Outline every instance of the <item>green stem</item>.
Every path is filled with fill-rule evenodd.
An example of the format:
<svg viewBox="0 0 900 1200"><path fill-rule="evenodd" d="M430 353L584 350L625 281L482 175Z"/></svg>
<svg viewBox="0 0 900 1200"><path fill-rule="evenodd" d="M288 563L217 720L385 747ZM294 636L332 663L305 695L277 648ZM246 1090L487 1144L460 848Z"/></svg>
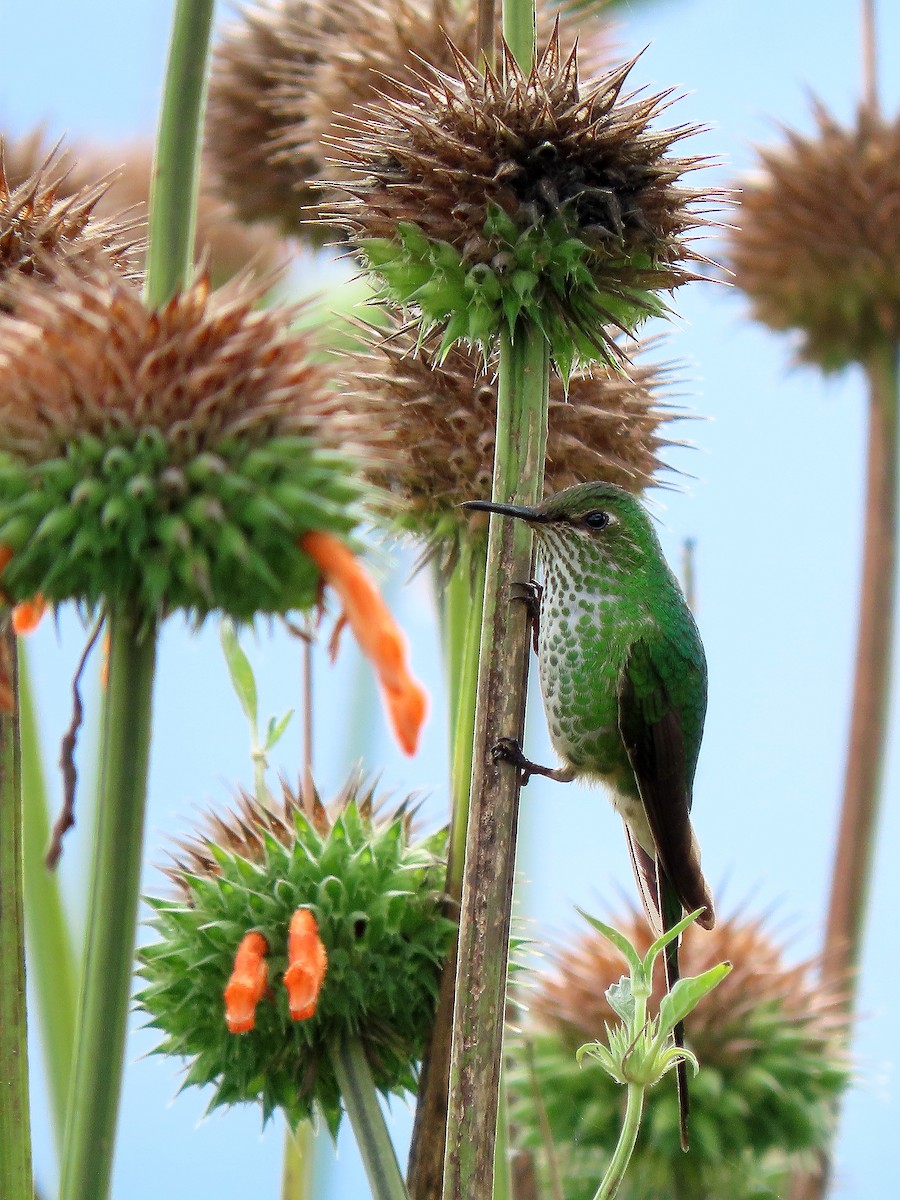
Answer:
<svg viewBox="0 0 900 1200"><path fill-rule="evenodd" d="M643 1085L632 1083L627 1086L626 1111L619 1139L605 1176L595 1195L594 1200L611 1200L616 1194L624 1176L635 1146L640 1126L643 1107L645 1089Z"/></svg>
<svg viewBox="0 0 900 1200"><path fill-rule="evenodd" d="M175 11L151 187L145 298L151 308L163 307L184 284L193 266L200 156L206 92L208 48L215 0L177 0Z"/></svg>
<svg viewBox="0 0 900 1200"><path fill-rule="evenodd" d="M503 36L520 68L527 74L531 69L534 57L535 45L535 0L503 0Z"/></svg>
<svg viewBox="0 0 900 1200"><path fill-rule="evenodd" d="M50 1096L51 1111L58 1154L61 1154L76 1032L76 1012L79 983L79 973L71 930L62 895L58 872L46 869L45 856L51 830L48 798L40 754L40 744L25 646L21 643L19 653L19 681L24 821L24 868L29 974L36 1003Z"/></svg>
<svg viewBox="0 0 900 1200"><path fill-rule="evenodd" d="M618 1142L604 1177L593 1200L612 1200L622 1182L635 1146L641 1122L646 1085L629 1082L627 1086L626 1110ZM634 1009L631 1024L632 1039L637 1039L644 1029L647 1018L647 1004L649 996L642 987L633 991Z"/></svg>
<svg viewBox="0 0 900 1200"><path fill-rule="evenodd" d="M410 1200L408 1195L384 1118L363 1046L358 1039L332 1043L330 1053L342 1100L356 1138L371 1189L373 1200Z"/></svg>
<svg viewBox="0 0 900 1200"><path fill-rule="evenodd" d="M0 713L0 1195L6 1200L31 1200L33 1193L30 1123L25 970L25 933L23 893L22 800L20 782L19 731L17 696L16 641L6 611L1 646L12 702L12 711Z"/></svg>
<svg viewBox="0 0 900 1200"><path fill-rule="evenodd" d="M449 845L446 890L451 899L458 904L461 896L462 878L469 811L478 674L486 565L486 541L480 538L468 543L466 553L459 566L465 570L464 594L450 596L450 605L465 605L463 634L458 647L454 665L455 687L451 686L454 719L452 741L451 786L452 790L451 829Z"/></svg>
<svg viewBox="0 0 900 1200"><path fill-rule="evenodd" d="M494 1176L492 1200L512 1200L511 1161L509 1151L509 1125L508 1102L505 1074L501 1073L498 1107L497 1129L494 1156Z"/></svg>
<svg viewBox="0 0 900 1200"><path fill-rule="evenodd" d="M511 603L511 583L532 578L532 534L523 522L492 518L489 533L477 697L476 730L461 909L444 1188L444 1200L462 1200L491 1196L500 1075L519 792L519 772L508 764L494 762L489 750L502 735L522 740L530 633L525 605ZM538 329L521 327L514 343L506 333L501 342L493 500L534 504L542 496L547 424L549 361L547 341Z"/></svg>
<svg viewBox="0 0 900 1200"><path fill-rule="evenodd" d="M61 1200L105 1200L109 1191L131 985L140 880L157 629L145 626L142 615L125 606L110 613L109 681L104 714L97 835L91 882L84 974L60 1194Z"/></svg>
<svg viewBox="0 0 900 1200"><path fill-rule="evenodd" d="M314 1155L314 1131L311 1121L303 1121L295 1132L288 1127L285 1132L283 1165L280 1200L311 1200L312 1194Z"/></svg>

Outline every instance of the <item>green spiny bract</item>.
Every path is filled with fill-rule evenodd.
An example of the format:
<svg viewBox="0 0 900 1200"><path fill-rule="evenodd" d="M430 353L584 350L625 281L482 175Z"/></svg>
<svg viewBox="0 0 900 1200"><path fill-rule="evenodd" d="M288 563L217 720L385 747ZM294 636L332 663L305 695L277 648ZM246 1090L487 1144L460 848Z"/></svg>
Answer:
<svg viewBox="0 0 900 1200"><path fill-rule="evenodd" d="M445 830L414 843L408 804L385 816L373 811L373 789L354 776L335 803L333 821L316 800L311 812L286 790L278 807L242 795L238 811L213 818L207 833L186 844L167 873L181 892L179 899L154 899L152 926L160 939L141 951L141 973L146 983L137 999L164 1037L157 1051L189 1059L184 1086L214 1084L212 1106L259 1100L265 1120L279 1107L292 1127L320 1112L335 1133L341 1117L340 1097L329 1056L329 1045L346 1036L361 1039L377 1088L385 1095L415 1092L418 1068L432 1024L442 964L455 926L442 915ZM290 919L299 906L312 911L328 955L328 970L313 1018L292 1022L282 981ZM270 993L258 1004L255 1029L239 1036L226 1031L223 994L241 938L250 930L260 931L269 943L268 970Z"/></svg>
<svg viewBox="0 0 900 1200"><path fill-rule="evenodd" d="M673 1090L660 1085L648 1094L643 1128L619 1194L622 1200L669 1200L673 1194L704 1200L773 1200L783 1192L790 1171L828 1143L834 1120L834 1103L850 1082L850 1066L845 1053L846 1017L839 992L814 983L815 963L786 964L782 951L759 920L730 917L709 933L692 927L685 933L680 956L685 974L700 974L725 956L733 962L733 972L698 1004L687 1026L686 1045L696 1053L701 1069L691 1082L691 1151L686 1155L680 1150L678 1102ZM523 997L530 1011L510 1076L512 1115L523 1143L540 1155L543 1142L533 1093L536 1080L557 1155L567 1200L590 1200L606 1167L621 1126L623 1092L600 1065L586 1056L578 1068L574 1052L618 1021L605 992L623 974L623 959L594 932L552 952L552 969L538 978L536 990ZM643 954L653 939L642 914L633 913L616 923ZM661 999L662 981L657 977L651 1008Z"/></svg>
<svg viewBox="0 0 900 1200"><path fill-rule="evenodd" d="M242 281L212 296L204 279L181 293L159 312L149 312L129 284L109 276L82 280L68 278L57 288L16 286L16 316L0 323L0 543L13 553L2 577L3 590L15 601L40 593L53 604L71 599L85 606L135 604L149 621L180 607L200 619L214 609L248 621L256 613L307 607L315 602L320 571L296 544L308 530L326 530L346 539L360 519L363 491L351 455L321 448L329 411L323 369L311 363L309 339L291 330L295 309L254 310L262 289Z"/></svg>
<svg viewBox="0 0 900 1200"><path fill-rule="evenodd" d="M666 311L660 295L695 277L685 264L700 257L686 245L685 233L702 222L696 211L702 194L675 185L699 160L668 156L670 147L693 130L650 131L648 126L667 98L621 96L631 63L582 88L575 53L561 59L557 33L529 73L524 73L504 46L501 73L480 72L455 48L456 75L424 69L419 81L347 125L347 134L337 141L339 171L354 170L360 181L344 185L353 198L335 205L335 219L342 221L395 302L416 314L424 330L439 329L444 350L457 339L488 347L504 326L513 336L522 321L531 322L546 333L558 369L566 377L574 363L616 358L615 330L633 331L645 317Z"/></svg>

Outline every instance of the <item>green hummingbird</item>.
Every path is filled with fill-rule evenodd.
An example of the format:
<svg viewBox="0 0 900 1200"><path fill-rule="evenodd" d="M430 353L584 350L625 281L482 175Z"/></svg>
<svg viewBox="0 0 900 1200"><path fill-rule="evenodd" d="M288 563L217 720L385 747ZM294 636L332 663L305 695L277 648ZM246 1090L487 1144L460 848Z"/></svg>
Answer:
<svg viewBox="0 0 900 1200"><path fill-rule="evenodd" d="M539 675L551 741L563 765L553 769L530 762L514 739L502 739L492 751L521 768L523 784L535 773L563 782L581 779L602 781L610 790L613 806L622 818L639 891L650 921L657 931L668 930L687 912L703 909L697 923L708 929L714 925L714 907L701 870L699 851L690 820L693 783L702 736L707 700L706 660L698 629L677 581L666 562L651 520L639 501L617 486L601 482L573 485L532 507L478 501L463 506L528 521L536 537L544 585L535 589ZM687 1147L687 1078L683 1062L678 1072L682 1146ZM678 942L667 949L666 971L669 988L678 980ZM683 1029L678 1028L675 1042L682 1045Z"/></svg>

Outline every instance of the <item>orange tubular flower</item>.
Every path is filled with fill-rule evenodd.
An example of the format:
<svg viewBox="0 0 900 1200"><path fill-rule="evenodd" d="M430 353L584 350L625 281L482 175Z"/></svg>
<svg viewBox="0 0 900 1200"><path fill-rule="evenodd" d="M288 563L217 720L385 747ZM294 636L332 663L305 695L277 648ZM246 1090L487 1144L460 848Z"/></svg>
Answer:
<svg viewBox="0 0 900 1200"><path fill-rule="evenodd" d="M290 924L288 955L288 967L284 976L284 983L288 991L290 1013L293 1020L297 1021L309 1019L314 1015L318 998L327 970L327 952L319 936L316 918L309 910L301 908L295 911Z"/></svg>
<svg viewBox="0 0 900 1200"><path fill-rule="evenodd" d="M415 753L427 710L427 694L408 669L406 640L387 608L372 578L352 553L339 539L325 532L311 531L300 539L299 546L318 566L327 582L338 593L344 608L344 617L349 624L363 652L372 662L377 672L393 729L403 751L410 755Z"/></svg>
<svg viewBox="0 0 900 1200"><path fill-rule="evenodd" d="M41 595L36 595L32 600L22 602L14 607L12 615L12 623L14 631L17 635L24 635L29 634L37 628L46 608L46 602Z"/></svg>
<svg viewBox="0 0 900 1200"><path fill-rule="evenodd" d="M265 938L258 932L250 932L244 936L236 952L233 971L224 992L226 1024L230 1033L241 1033L253 1030L255 1023L255 1008L265 993L268 985L266 957L269 947Z"/></svg>
<svg viewBox="0 0 900 1200"><path fill-rule="evenodd" d="M12 619L13 630L18 636L33 632L37 627L46 608L46 603L42 596L38 595L31 600L20 603L13 608ZM13 550L7 545L0 545L0 574L4 570L13 557Z"/></svg>

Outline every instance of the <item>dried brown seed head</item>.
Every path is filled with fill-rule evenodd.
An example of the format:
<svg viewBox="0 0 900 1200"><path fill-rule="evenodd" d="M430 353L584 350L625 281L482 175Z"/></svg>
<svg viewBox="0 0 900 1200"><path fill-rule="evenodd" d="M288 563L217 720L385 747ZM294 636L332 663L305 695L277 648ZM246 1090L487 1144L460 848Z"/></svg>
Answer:
<svg viewBox="0 0 900 1200"><path fill-rule="evenodd" d="M321 0L264 0L246 8L215 49L210 91L207 145L218 188L246 220L272 220L288 233L317 243L338 234L330 222L320 223L321 192L310 183L335 177L330 140L342 120L364 106L396 92L397 84L412 84L424 63L450 70L454 64L447 38L475 57L475 19L473 6L452 0L386 0L345 0L339 5L327 5ZM608 37L594 21L583 39L582 62L593 72L608 60ZM549 36L556 13L548 3L539 3L539 30L542 38ZM565 21L574 41L575 16Z"/></svg>
<svg viewBox="0 0 900 1200"><path fill-rule="evenodd" d="M60 157L57 197L61 200L74 196L98 179L109 180L108 186L98 200L94 212L96 218L114 219L124 213L141 225L146 221L152 172L152 146L143 142L115 147L100 147L89 144L66 148ZM286 257L285 248L269 226L249 226L239 221L229 205L211 193L202 174L197 219L196 257L207 256L213 288L217 287L252 264L257 274L273 271ZM37 171L46 157L45 138L39 129L26 137L7 142L7 172L11 180L17 181ZM133 268L141 270L143 263L143 242L134 247Z"/></svg>
<svg viewBox="0 0 900 1200"><path fill-rule="evenodd" d="M875 348L900 341L900 116L891 122L864 105L851 128L844 128L819 104L815 104L816 132L806 137L788 130L784 147L760 151L761 172L744 183L737 229L730 238L729 257L736 284L750 296L755 317L776 330L797 330L801 336L798 358L831 369L868 358Z"/></svg>
<svg viewBox="0 0 900 1200"><path fill-rule="evenodd" d="M298 91L313 94L315 69L322 63L322 42L329 31L342 29L341 5L330 6L318 0L265 0L241 11L239 20L226 30L214 49L207 116L206 161L214 188L232 204L243 220L274 222L283 233L321 243L330 233L315 224L318 192L309 185L322 174L322 162L317 152L299 152L290 163L275 160L275 145L285 126L278 110L276 86L286 71L291 71Z"/></svg>
<svg viewBox="0 0 900 1200"><path fill-rule="evenodd" d="M14 274L51 278L58 270L83 274L91 270L117 268L126 274L134 270L134 253L137 240L136 223L128 214L102 217L99 209L114 180L110 174L73 188L67 181L68 155L55 148L32 164L26 158L39 147L40 134L33 134L7 157L5 142L0 138L0 279L8 279ZM5 303L13 303L9 291Z"/></svg>
<svg viewBox="0 0 900 1200"><path fill-rule="evenodd" d="M379 447L378 462L370 468L375 482L400 500L400 521L421 533L460 533L469 519L458 507L459 503L491 494L497 401L496 363L458 344L444 356L418 346L414 331L395 329L346 361L339 380L339 400L359 440ZM667 467L662 454L676 442L668 436L668 423L685 415L663 401L664 390L676 379L673 366L647 361L643 353L628 365L628 375L603 364L572 374L567 394L559 378L551 379L545 493L550 494L577 483L601 479L637 494L656 483Z"/></svg>

